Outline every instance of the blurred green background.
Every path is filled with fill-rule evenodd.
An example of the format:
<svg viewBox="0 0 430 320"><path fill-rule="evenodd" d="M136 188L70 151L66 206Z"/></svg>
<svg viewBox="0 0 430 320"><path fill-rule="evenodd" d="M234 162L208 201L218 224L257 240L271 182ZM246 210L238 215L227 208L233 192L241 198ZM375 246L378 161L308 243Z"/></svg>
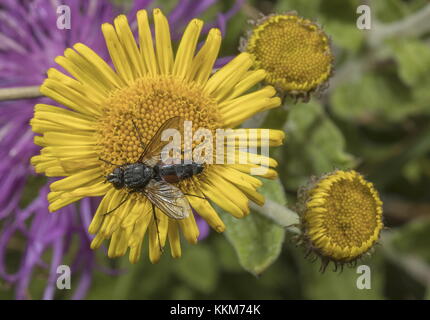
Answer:
<svg viewBox="0 0 430 320"><path fill-rule="evenodd" d="M375 184L383 199L386 230L372 257L359 262L371 266L371 290L359 290L356 285L357 277L356 268L346 268L341 272L333 272L330 266L324 274L319 272L320 263L304 259L304 249L295 246L293 236L255 211L241 222L222 214L228 228L225 235L213 233L194 247L183 242L183 258L173 261L167 250L157 265L150 264L144 252L141 263L131 266L126 257L105 262L124 271L121 275L113 276L96 271L88 299L421 299L430 298L430 53L430 13L428 0L398 0L368 1L372 11L371 30L360 30L356 27L357 7L366 1L344 0L281 0L277 1L247 1L240 12L229 22L222 48L222 55L237 54L239 40L250 26L246 23L260 12L266 14L296 10L299 15L317 21L331 37L335 56L335 74L323 95L304 104L287 100L283 107L252 120L249 124L261 124L265 127L286 129L287 135L285 146L273 150L273 155L279 162L279 181L268 182L263 190L271 199L294 209L297 189L306 182L309 177L339 169L355 168ZM35 275L31 290L33 297L40 296L46 281L46 274ZM208 18L219 10L231 7L231 1L223 0L207 14ZM13 297L11 289L0 290L1 298ZM175 0L158 2L162 8L173 7ZM69 292L58 292L57 299L68 299ZM100 260L108 260L100 249L98 255Z"/></svg>

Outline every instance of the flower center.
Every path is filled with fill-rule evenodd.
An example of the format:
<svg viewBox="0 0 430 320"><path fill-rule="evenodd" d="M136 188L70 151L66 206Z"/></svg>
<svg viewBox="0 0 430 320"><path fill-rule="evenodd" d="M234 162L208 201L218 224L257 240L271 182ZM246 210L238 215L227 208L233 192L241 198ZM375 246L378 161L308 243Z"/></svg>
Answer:
<svg viewBox="0 0 430 320"><path fill-rule="evenodd" d="M328 38L316 24L310 21L291 14L284 15L275 15L268 18L258 26L253 32L249 40L246 50L254 55L256 67L264 69L268 74L266 78L267 82L283 90L292 91L303 91L307 92L315 88L327 80L330 75L332 59Z"/></svg>
<svg viewBox="0 0 430 320"><path fill-rule="evenodd" d="M378 224L378 219L377 204L368 186L361 183L358 179L351 180L341 180L331 185L330 194L327 198L324 206L327 210L323 220L323 225L332 242L343 248L352 247L359 247L372 237Z"/></svg>
<svg viewBox="0 0 430 320"><path fill-rule="evenodd" d="M159 76L155 77L147 77L136 80L131 86L114 91L106 101L103 117L98 121L97 136L99 148L99 157L113 164L135 163L143 151L140 137L144 145L148 144L165 121L173 117L179 116L184 120L192 121L193 132L199 128L205 128L214 132L219 125L218 109L215 100L206 94L201 86L194 83L187 83L180 79L170 76ZM106 176L116 167L103 162L102 167Z"/></svg>

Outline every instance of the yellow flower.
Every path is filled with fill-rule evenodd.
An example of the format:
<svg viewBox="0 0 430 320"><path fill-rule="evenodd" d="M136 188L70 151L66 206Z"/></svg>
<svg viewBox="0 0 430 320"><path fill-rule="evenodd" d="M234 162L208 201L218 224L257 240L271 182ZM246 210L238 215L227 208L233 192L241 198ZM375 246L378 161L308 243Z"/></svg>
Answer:
<svg viewBox="0 0 430 320"><path fill-rule="evenodd" d="M310 93L324 87L332 72L333 55L330 46L329 39L319 26L311 21L300 17L293 13L276 14L265 17L256 23L255 28L248 35L248 39L241 45L241 50L249 53L253 56L255 68L260 68L267 71L266 82L274 86L281 93L308 100Z"/></svg>
<svg viewBox="0 0 430 320"><path fill-rule="evenodd" d="M314 183L304 194L301 218L303 237L310 250L322 258L324 270L329 261L342 264L355 261L370 250L378 240L383 227L382 216L382 203L377 192L371 183L365 180L361 174L353 171L336 171L323 177Z"/></svg>
<svg viewBox="0 0 430 320"><path fill-rule="evenodd" d="M115 71L87 46L78 43L64 52L54 60L74 77L68 76L55 69L50 69L40 91L68 108L36 104L34 117L31 121L33 131L42 135L35 138L35 143L43 147L40 154L31 159L36 171L51 177L66 177L51 184L48 198L51 212L88 196L104 196L89 228L89 232L96 235L90 247L98 248L105 239L111 239L108 253L109 257L123 256L130 247L129 259L134 264L140 257L144 236L148 233L149 257L152 262L158 261L165 242L169 241L172 257L179 257L181 253L179 229L190 243L196 243L199 232L193 215L181 220L172 219L156 208L156 219L152 218L150 201L141 194L130 194L128 200L116 210L109 214L128 194L125 189L117 190L104 178L116 167L100 160L122 164L136 162L142 152L140 137L146 145L166 120L176 116L192 121L194 130L201 127L214 131L219 128L234 128L256 113L279 106L280 100L271 86L249 93L248 91L264 78L265 72L260 70L250 71L252 60L249 54L243 53L211 76L221 43L221 35L218 29L211 29L205 42L196 55L195 52L203 22L196 19L189 22L175 55L172 48L168 21L158 8L153 13L155 28L154 44L146 10L137 12L139 36L137 45L125 15L119 15L113 24L103 24L102 29ZM249 199L261 205L265 199L256 190L262 182L249 174L265 156L257 156L247 164L207 164L203 173L177 185L186 196L193 209L219 233L226 227L205 197L240 219L249 213ZM282 145L284 132L271 129L269 136L270 145ZM276 177L276 171L270 168L262 176L268 178ZM260 145L261 129L257 129L254 144ZM276 161L267 158L270 167L276 167ZM134 131L131 118L138 129Z"/></svg>

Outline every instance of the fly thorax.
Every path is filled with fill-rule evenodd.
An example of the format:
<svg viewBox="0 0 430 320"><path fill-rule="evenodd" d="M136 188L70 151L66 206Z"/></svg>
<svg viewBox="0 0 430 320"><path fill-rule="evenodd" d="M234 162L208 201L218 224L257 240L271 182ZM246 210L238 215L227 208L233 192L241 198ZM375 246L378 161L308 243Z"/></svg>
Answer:
<svg viewBox="0 0 430 320"><path fill-rule="evenodd" d="M135 163L129 165L125 167L124 172L124 178L126 187L131 189L144 188L148 183L152 177L153 173L152 168L146 166L142 163Z"/></svg>

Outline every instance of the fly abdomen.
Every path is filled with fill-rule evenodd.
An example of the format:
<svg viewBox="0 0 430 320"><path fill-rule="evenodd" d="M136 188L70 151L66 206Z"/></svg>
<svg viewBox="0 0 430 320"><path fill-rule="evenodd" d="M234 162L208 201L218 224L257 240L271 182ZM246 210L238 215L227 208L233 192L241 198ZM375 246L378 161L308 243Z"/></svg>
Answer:
<svg viewBox="0 0 430 320"><path fill-rule="evenodd" d="M158 176L164 180L169 183L176 183L183 180L190 178L193 176L202 172L204 167L203 164L191 163L189 164L170 164L164 165L162 164L158 166Z"/></svg>

